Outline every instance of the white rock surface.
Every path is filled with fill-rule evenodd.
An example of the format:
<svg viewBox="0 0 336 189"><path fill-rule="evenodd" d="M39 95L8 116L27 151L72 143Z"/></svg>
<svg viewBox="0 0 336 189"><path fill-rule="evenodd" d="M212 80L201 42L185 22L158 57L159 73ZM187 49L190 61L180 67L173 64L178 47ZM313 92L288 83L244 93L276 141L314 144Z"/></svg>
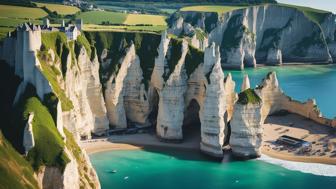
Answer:
<svg viewBox="0 0 336 189"><path fill-rule="evenodd" d="M28 119L28 120L24 129L23 136L23 146L25 150L25 154L27 155L31 148L32 149L35 145L33 130L33 125L34 113L30 113Z"/></svg>
<svg viewBox="0 0 336 189"><path fill-rule="evenodd" d="M233 154L239 157L248 158L253 157L257 157L261 155L260 149L262 141L262 125L264 120L262 120L261 111L262 103L251 103L243 104L238 101L234 108L234 112L233 117L231 121L231 129L230 144Z"/></svg>
<svg viewBox="0 0 336 189"><path fill-rule="evenodd" d="M204 59L205 65L214 64L209 77L209 80L205 82L206 87L204 101L201 106L200 114L201 128L201 142L200 147L202 151L216 157L222 157L223 153L222 148L224 141L224 130L226 125L224 115L226 111L226 104L224 84L224 75L223 71L221 67L219 49L217 48L215 52L215 59ZM215 61L213 62L207 62L209 61ZM209 52L213 51L206 51Z"/></svg>
<svg viewBox="0 0 336 189"><path fill-rule="evenodd" d="M250 87L250 82L249 78L247 74L245 74L243 80L243 82L241 88L241 92L246 90L247 89L251 88Z"/></svg>
<svg viewBox="0 0 336 189"><path fill-rule="evenodd" d="M157 125L156 130L159 137L166 140L180 140L183 138L182 134L183 114L185 106L184 101L184 96L187 89L187 76L184 68L185 58L188 51L188 43L184 40L182 44L181 57L176 65L174 70L164 84L162 89L158 89L159 99L158 113L157 120ZM161 64L157 66L162 66Z"/></svg>

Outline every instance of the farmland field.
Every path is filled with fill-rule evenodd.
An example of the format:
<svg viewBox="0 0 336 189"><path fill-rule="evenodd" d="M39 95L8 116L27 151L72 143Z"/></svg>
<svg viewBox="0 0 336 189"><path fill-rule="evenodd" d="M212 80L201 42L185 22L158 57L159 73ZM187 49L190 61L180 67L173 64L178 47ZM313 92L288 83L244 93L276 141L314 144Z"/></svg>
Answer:
<svg viewBox="0 0 336 189"><path fill-rule="evenodd" d="M152 26L112 26L108 26L89 24L85 24L84 26L84 30L87 31L138 31L155 32L160 32L166 29L166 26L162 25Z"/></svg>
<svg viewBox="0 0 336 189"><path fill-rule="evenodd" d="M127 17L125 22L123 23L126 24L130 25L143 24L160 25L166 25L165 18L164 16L153 15L135 14L129 14Z"/></svg>
<svg viewBox="0 0 336 189"><path fill-rule="evenodd" d="M111 24L122 24L125 22L127 15L127 14L115 12L99 11L91 11L87 12L83 12L78 15L77 18L82 18L84 23L97 24L102 24L103 21L108 22Z"/></svg>
<svg viewBox="0 0 336 189"><path fill-rule="evenodd" d="M80 11L80 9L76 7L72 6L68 6L59 4L43 3L34 3L39 7L46 7L48 10L52 12L56 11L58 13L56 14L65 15L69 15L74 14Z"/></svg>
<svg viewBox="0 0 336 189"><path fill-rule="evenodd" d="M164 26L166 25L165 18L164 16L155 15L135 14L129 14L117 12L99 11L92 11L88 12L81 12L77 18L82 18L85 24L101 24L104 22L108 22L108 24L117 24L136 25L142 24L149 25L160 25Z"/></svg>
<svg viewBox="0 0 336 189"><path fill-rule="evenodd" d="M31 22L36 24L40 24L43 22L40 20L34 20L24 19L18 18L20 19L12 18L4 18L0 17L0 27L16 27L21 24L27 22Z"/></svg>
<svg viewBox="0 0 336 189"><path fill-rule="evenodd" d="M39 8L33 8L16 6L4 5L0 5L0 17L18 18L35 19L41 18L47 16L47 13L43 10Z"/></svg>
<svg viewBox="0 0 336 189"><path fill-rule="evenodd" d="M187 7L184 7L179 10L182 11L191 11L208 12L216 12L220 14L232 11L234 10L246 8L246 6L191 6Z"/></svg>

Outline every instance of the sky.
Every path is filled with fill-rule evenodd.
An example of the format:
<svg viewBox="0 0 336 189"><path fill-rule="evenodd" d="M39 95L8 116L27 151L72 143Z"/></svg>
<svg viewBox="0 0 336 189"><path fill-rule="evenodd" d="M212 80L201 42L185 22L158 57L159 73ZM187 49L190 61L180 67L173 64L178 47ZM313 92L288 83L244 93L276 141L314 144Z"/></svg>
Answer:
<svg viewBox="0 0 336 189"><path fill-rule="evenodd" d="M278 2L283 3L299 5L311 7L313 8L327 10L336 13L336 0L277 0Z"/></svg>

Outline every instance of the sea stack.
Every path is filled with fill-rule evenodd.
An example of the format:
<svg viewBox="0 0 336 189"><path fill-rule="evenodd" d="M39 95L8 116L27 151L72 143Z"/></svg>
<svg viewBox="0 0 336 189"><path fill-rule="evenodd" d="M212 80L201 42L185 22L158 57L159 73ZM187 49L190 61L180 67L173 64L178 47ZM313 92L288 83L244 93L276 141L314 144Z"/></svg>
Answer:
<svg viewBox="0 0 336 189"><path fill-rule="evenodd" d="M238 100L234 108L234 112L233 117L231 121L231 130L230 145L232 149L233 154L238 157L245 158L252 158L260 156L260 149L262 141L262 120L261 111L262 103L260 98L253 89L247 89L239 94Z"/></svg>
<svg viewBox="0 0 336 189"><path fill-rule="evenodd" d="M250 88L250 83L248 75L246 74L244 77L243 82L241 88L241 92L242 92Z"/></svg>

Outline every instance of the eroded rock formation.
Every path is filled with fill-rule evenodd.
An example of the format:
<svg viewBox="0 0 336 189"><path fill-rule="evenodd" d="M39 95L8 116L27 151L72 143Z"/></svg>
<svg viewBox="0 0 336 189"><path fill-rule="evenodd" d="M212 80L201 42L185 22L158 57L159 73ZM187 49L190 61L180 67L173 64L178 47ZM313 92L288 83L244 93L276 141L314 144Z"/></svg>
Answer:
<svg viewBox="0 0 336 189"><path fill-rule="evenodd" d="M262 102L258 95L254 91L253 89L248 89L243 91L239 94L239 98L236 104L235 104L233 117L231 121L231 127L230 146L234 155L241 157L247 158L252 157L257 157L261 155L260 149L262 141L262 125L264 121L261 115Z"/></svg>
<svg viewBox="0 0 336 189"><path fill-rule="evenodd" d="M24 129L23 140L23 145L25 149L25 154L27 155L30 149L32 149L35 145L34 139L33 128L32 122L34 118L34 113L30 113L32 114L29 114L28 120Z"/></svg>
<svg viewBox="0 0 336 189"><path fill-rule="evenodd" d="M305 12L296 8L283 5L262 5L260 6L254 6L221 14L210 12L202 12L182 11L175 14L169 20L171 28L169 32L175 35L180 35L187 36L191 34L184 31L193 31L200 27L206 33L210 44L214 42L221 47L222 66L226 67L242 69L246 66L255 66L256 62L261 64L278 65L289 62L307 62L328 63L332 62L335 55L335 34L336 29L335 16L331 13L321 13L319 19L311 17Z"/></svg>

